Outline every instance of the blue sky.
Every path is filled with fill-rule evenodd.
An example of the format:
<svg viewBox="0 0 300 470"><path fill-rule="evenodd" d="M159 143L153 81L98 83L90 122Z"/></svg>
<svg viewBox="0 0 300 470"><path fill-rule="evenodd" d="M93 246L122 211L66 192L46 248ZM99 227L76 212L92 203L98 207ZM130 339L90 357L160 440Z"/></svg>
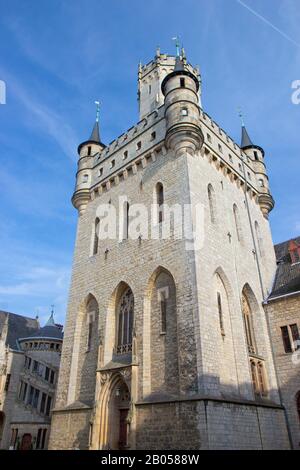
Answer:
<svg viewBox="0 0 300 470"><path fill-rule="evenodd" d="M137 121L137 66L140 59L144 64L153 58L156 46L160 45L162 52L173 53L172 37L178 33L183 40L189 62L200 65L203 83L203 107L235 140L240 141L240 126L236 111L238 106L242 106L248 130L253 141L265 149L271 187L276 204L270 218L275 243L300 234L299 201L300 197L299 168L300 135L299 128L300 107L291 102L291 83L300 78L300 0L157 0L147 1L61 0L0 0L0 79L7 83L7 104L0 106L0 182L1 186L0 209L0 309L33 316L38 313L42 322L48 317L51 303L55 305L57 322L64 320L75 236L77 214L70 202L75 180L77 145L89 136L95 115L94 99L101 99L101 133L103 142L110 142Z"/></svg>

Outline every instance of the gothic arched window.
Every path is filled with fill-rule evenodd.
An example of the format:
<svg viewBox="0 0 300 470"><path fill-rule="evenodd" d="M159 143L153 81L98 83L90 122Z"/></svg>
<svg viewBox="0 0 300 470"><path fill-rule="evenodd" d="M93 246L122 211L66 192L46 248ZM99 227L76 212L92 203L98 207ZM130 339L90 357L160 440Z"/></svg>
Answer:
<svg viewBox="0 0 300 470"><path fill-rule="evenodd" d="M209 184L207 189L208 195L209 204L210 216L211 222L214 223L216 222L216 206L215 193L213 188L211 184Z"/></svg>
<svg viewBox="0 0 300 470"><path fill-rule="evenodd" d="M133 326L134 304L134 299L133 294L129 286L122 295L119 302L117 312L117 345L116 352L119 354L126 353L132 351L132 334Z"/></svg>
<svg viewBox="0 0 300 470"><path fill-rule="evenodd" d="M248 300L244 294L242 296L242 309L245 327L248 350L250 354L254 354L256 352L255 343L255 342L252 319L252 314Z"/></svg>

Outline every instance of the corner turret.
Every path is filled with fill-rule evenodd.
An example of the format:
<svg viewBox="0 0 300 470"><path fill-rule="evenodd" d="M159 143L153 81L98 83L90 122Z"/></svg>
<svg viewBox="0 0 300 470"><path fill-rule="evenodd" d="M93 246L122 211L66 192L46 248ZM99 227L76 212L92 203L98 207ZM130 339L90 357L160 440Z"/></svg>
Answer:
<svg viewBox="0 0 300 470"><path fill-rule="evenodd" d="M79 215L83 214L87 204L90 199L90 191L92 176L92 171L94 158L99 156L100 154L106 146L101 141L99 127L99 101L96 102L97 107L96 116L96 120L89 139L85 141L78 146L78 152L79 156L78 165L78 170L76 176L76 184L75 191L72 198L72 202L75 208L79 210Z"/></svg>
<svg viewBox="0 0 300 470"><path fill-rule="evenodd" d="M199 89L200 84L198 76L186 67L186 62L183 49L180 56L177 47L177 54L173 71L166 76L163 81L161 87L162 92L165 98L165 115L167 128L165 140L166 147L174 150L176 154L187 153L193 154L202 148L204 137L200 126Z"/></svg>
<svg viewBox="0 0 300 470"><path fill-rule="evenodd" d="M270 192L269 183L269 179L267 174L266 167L264 160L265 154L264 150L259 146L254 144L250 138L241 115L242 122L241 148L247 156L251 159L253 168L256 174L257 181L258 185L259 194L258 198L260 207L262 211L265 218L268 218L269 213L273 208L275 203L273 198Z"/></svg>

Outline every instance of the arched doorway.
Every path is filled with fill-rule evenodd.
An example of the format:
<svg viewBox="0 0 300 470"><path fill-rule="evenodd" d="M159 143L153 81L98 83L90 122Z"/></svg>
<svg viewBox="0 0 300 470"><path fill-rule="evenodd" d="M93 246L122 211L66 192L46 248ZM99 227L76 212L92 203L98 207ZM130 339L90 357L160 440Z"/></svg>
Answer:
<svg viewBox="0 0 300 470"><path fill-rule="evenodd" d="M32 448L32 435L28 433L27 433L23 435L20 447L20 450L31 450Z"/></svg>
<svg viewBox="0 0 300 470"><path fill-rule="evenodd" d="M130 429L132 417L132 409L130 389L131 387L131 368L125 368L118 372L102 371L100 375L101 389L98 401L97 410L93 425L93 433L91 441L91 448L105 450L119 450L131 448L130 441Z"/></svg>
<svg viewBox="0 0 300 470"><path fill-rule="evenodd" d="M108 403L108 448L114 450L123 450L128 448L129 444L128 440L129 432L130 394L129 389L124 381L120 379L111 391Z"/></svg>

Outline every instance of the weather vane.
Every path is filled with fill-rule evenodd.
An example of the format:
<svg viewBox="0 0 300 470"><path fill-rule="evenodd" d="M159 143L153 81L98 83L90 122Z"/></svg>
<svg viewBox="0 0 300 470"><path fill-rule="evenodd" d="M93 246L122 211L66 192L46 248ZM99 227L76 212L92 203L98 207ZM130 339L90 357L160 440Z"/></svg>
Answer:
<svg viewBox="0 0 300 470"><path fill-rule="evenodd" d="M172 40L175 41L176 51L176 56L179 57L180 55L180 45L179 41L180 37L178 35L174 37L173 36Z"/></svg>
<svg viewBox="0 0 300 470"><path fill-rule="evenodd" d="M96 122L100 121L99 120L100 108L100 101L95 101L96 107Z"/></svg>
<svg viewBox="0 0 300 470"><path fill-rule="evenodd" d="M52 316L54 313L54 309L55 305L53 303L51 306L51 312Z"/></svg>

